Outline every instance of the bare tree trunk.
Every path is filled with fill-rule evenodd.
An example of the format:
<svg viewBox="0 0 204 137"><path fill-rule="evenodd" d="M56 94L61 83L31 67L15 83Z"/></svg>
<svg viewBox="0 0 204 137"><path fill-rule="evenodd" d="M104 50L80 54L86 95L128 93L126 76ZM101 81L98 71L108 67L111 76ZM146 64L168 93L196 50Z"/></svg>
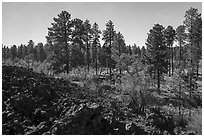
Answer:
<svg viewBox="0 0 204 137"><path fill-rule="evenodd" d="M180 54L179 59L179 68L181 65L181 42L179 43L180 47L180 51L179 49Z"/></svg>
<svg viewBox="0 0 204 137"><path fill-rule="evenodd" d="M66 53L67 58L66 65L66 69L68 75L69 72L69 51L67 46Z"/></svg>
<svg viewBox="0 0 204 137"><path fill-rule="evenodd" d="M67 71L67 75L69 73L69 64L71 63L69 62L69 48L68 48L67 33L66 33L66 27L65 27L65 30L64 31L65 31L64 36L65 36L65 52L66 52L66 71ZM66 25L65 25L66 26Z"/></svg>
<svg viewBox="0 0 204 137"><path fill-rule="evenodd" d="M174 53L173 46L172 44L172 76L173 76L174 70L174 66L173 63L174 65L173 60L174 57L173 56L174 55L173 51Z"/></svg>
<svg viewBox="0 0 204 137"><path fill-rule="evenodd" d="M192 86L192 74L191 73L193 72L190 72L190 88L189 97L191 102L191 98ZM189 117L191 117L191 105L189 105Z"/></svg>
<svg viewBox="0 0 204 137"><path fill-rule="evenodd" d="M168 62L169 64L168 63L169 67L169 77L171 77L171 47L169 45L169 57Z"/></svg>
<svg viewBox="0 0 204 137"><path fill-rule="evenodd" d="M111 66L111 55L109 55L109 63L108 63L109 65L110 77L112 73Z"/></svg>
<svg viewBox="0 0 204 137"><path fill-rule="evenodd" d="M142 90L139 90L140 94L141 103L140 110L143 112L145 112L146 100L145 102L144 94L140 91Z"/></svg>
<svg viewBox="0 0 204 137"><path fill-rule="evenodd" d="M192 87L192 77L193 71L192 66L193 68L192 63L193 65L192 56L192 52L191 54L192 51L191 49L190 53L191 55L189 56L191 57L190 62L190 75L189 80L190 78L189 82L190 80L190 89L189 96L191 102ZM189 117L191 117L191 103L189 106ZM192 43L191 46L192 48Z"/></svg>
<svg viewBox="0 0 204 137"><path fill-rule="evenodd" d="M109 57L109 63L110 75L111 77L111 53L112 55L111 50L111 43L112 41L111 36L111 31L110 34L110 43L109 48L110 52Z"/></svg>
<svg viewBox="0 0 204 137"><path fill-rule="evenodd" d="M157 85L159 93L160 93L160 72L158 68L157 71L157 78L158 82L157 80Z"/></svg>
<svg viewBox="0 0 204 137"><path fill-rule="evenodd" d="M97 46L96 48L96 52L95 50L96 57L95 62L96 74L97 75L98 66L97 65L98 54L97 51Z"/></svg>
<svg viewBox="0 0 204 137"><path fill-rule="evenodd" d="M180 101L181 102L181 80L179 78L179 103ZM180 103L179 107L179 117L181 114L181 103Z"/></svg>
<svg viewBox="0 0 204 137"><path fill-rule="evenodd" d="M108 57L106 57L106 65L107 75L108 73L108 66L109 68L108 61Z"/></svg>
<svg viewBox="0 0 204 137"><path fill-rule="evenodd" d="M181 78L179 76L179 99L181 102ZM180 47L179 52L180 52L179 59L179 69L181 69L181 42L179 43ZM179 117L181 114L182 101L181 104L179 106Z"/></svg>
<svg viewBox="0 0 204 137"><path fill-rule="evenodd" d="M95 64L96 66L96 75L98 75L97 71L98 72L97 59L95 63L97 64Z"/></svg>
<svg viewBox="0 0 204 137"><path fill-rule="evenodd" d="M197 66L197 70L196 71L197 75L197 79L198 81L199 73L199 62L198 60Z"/></svg>
<svg viewBox="0 0 204 137"><path fill-rule="evenodd" d="M87 49L86 53L86 57L87 67L88 73L90 68L89 67L89 50L88 39L86 43L87 46L86 51Z"/></svg>

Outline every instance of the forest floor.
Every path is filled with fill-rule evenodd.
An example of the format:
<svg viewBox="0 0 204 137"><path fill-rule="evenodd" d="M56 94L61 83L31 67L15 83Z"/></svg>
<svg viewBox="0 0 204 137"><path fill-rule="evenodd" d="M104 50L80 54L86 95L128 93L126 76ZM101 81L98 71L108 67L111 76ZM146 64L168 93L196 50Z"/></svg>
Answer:
<svg viewBox="0 0 204 137"><path fill-rule="evenodd" d="M193 103L194 105L191 109L191 117L189 117L189 110L187 105L180 108L182 114L179 114L179 107L178 98L176 98L174 93L164 90L160 93L153 89L148 89L144 96L149 101L145 104L143 112L133 101L132 97L137 98L137 94L132 93L131 89L131 85L126 84L126 87L120 88L122 87L110 81L103 76L99 77L96 76L92 77L87 76L82 80L80 79L72 81L63 79L59 77L57 78L51 77L44 74L37 73L30 69L26 69L22 67L2 65L2 135L15 134L33 134L38 135L42 134L46 135L55 134L69 134L80 135L84 134L93 135L130 135L134 134L138 135L167 134L202 134L202 98L201 93L193 94L192 100L186 100L187 103ZM124 93L127 89L129 92Z"/></svg>

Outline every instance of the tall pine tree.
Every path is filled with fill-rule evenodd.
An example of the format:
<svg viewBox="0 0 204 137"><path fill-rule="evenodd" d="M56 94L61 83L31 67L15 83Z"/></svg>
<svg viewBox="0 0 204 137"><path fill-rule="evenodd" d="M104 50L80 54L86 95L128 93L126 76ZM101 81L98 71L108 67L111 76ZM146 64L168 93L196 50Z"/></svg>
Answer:
<svg viewBox="0 0 204 137"><path fill-rule="evenodd" d="M114 38L115 32L113 23L110 19L107 24L106 22L106 30L103 31L103 36L102 40L104 40L104 47L107 55L106 62L107 67L109 67L110 73L111 76L112 61L111 57L112 51L112 44L114 40Z"/></svg>
<svg viewBox="0 0 204 137"><path fill-rule="evenodd" d="M179 45L179 68L181 65L181 60L184 60L182 56L182 46L184 46L186 37L185 28L185 26L183 25L181 25L177 27L176 32L176 40L178 41Z"/></svg>
<svg viewBox="0 0 204 137"><path fill-rule="evenodd" d="M202 38L202 31L200 27L202 26L201 15L198 11L197 9L191 7L190 9L186 11L184 18L185 16L185 18L184 22L183 22L187 30L187 40L189 44L188 44L187 61L188 59L187 65L188 63L189 85L190 89L189 90L189 97L191 101L192 91L194 90L193 83L193 76L195 72L197 66L198 66L200 59L198 55L199 55L200 51L202 51L202 48L198 48L201 46L197 46L202 42L200 42ZM189 104L189 116L191 116L191 107Z"/></svg>
<svg viewBox="0 0 204 137"><path fill-rule="evenodd" d="M93 38L92 47L92 61L95 67L96 73L97 76L98 66L98 62L99 54L98 56L99 52L100 42L99 40L101 32L99 29L99 27L97 23L94 23L92 27Z"/></svg>
<svg viewBox="0 0 204 137"><path fill-rule="evenodd" d="M87 69L89 72L91 60L90 57L90 41L92 37L91 23L90 25L89 20L85 20L83 24L84 31L83 29L84 33L83 31L85 41L86 45L85 43L86 47L86 61Z"/></svg>
<svg viewBox="0 0 204 137"><path fill-rule="evenodd" d="M37 44L38 50L38 58L40 62L43 62L46 58L46 52L45 54L43 43L39 43Z"/></svg>
<svg viewBox="0 0 204 137"><path fill-rule="evenodd" d="M173 56L174 58L173 53L174 53L173 48L173 44L175 37L175 31L172 26L169 26L164 30L165 42L168 48L168 52L169 54L168 53L169 57L169 76L171 76L171 71L172 69L172 74L173 76L174 66L173 59L174 61Z"/></svg>
<svg viewBox="0 0 204 137"><path fill-rule="evenodd" d="M126 46L125 41L123 35L119 32L117 33L116 34L114 38L113 46L112 50L113 48L113 55L115 59L115 60L117 63L117 68L119 68L120 75L122 74L121 63L121 58L120 60L122 53L126 52Z"/></svg>
<svg viewBox="0 0 204 137"><path fill-rule="evenodd" d="M55 48L53 52L54 53L53 56L52 66L57 69L56 71L60 72L66 70L67 73L69 73L70 69L70 51L71 39L72 29L71 29L73 25L72 24L71 15L70 13L66 11L62 11L59 15L58 13L58 17L54 17L54 23L51 23L52 27L48 28L48 36L46 36L47 41L53 43L51 44L55 46Z"/></svg>
<svg viewBox="0 0 204 137"><path fill-rule="evenodd" d="M152 29L150 29L146 43L147 47L147 63L148 63L150 67L149 68L153 70L156 75L157 79L157 87L160 92L160 82L161 78L164 73L167 73L168 64L167 57L167 48L165 43L165 39L163 34L164 28L163 26L159 24L155 24Z"/></svg>

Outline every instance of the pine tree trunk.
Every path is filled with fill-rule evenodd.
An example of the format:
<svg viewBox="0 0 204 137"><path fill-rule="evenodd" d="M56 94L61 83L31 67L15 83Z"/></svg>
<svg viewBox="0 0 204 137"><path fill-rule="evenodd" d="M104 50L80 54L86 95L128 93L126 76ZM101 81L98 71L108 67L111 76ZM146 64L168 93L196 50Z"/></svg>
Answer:
<svg viewBox="0 0 204 137"><path fill-rule="evenodd" d="M198 88L198 84L197 83L199 75L199 60L198 63L196 65L196 86L195 84L196 88L197 90Z"/></svg>
<svg viewBox="0 0 204 137"><path fill-rule="evenodd" d="M67 70L67 74L69 74L69 54L67 50L67 63L66 64L67 68L66 72Z"/></svg>
<svg viewBox="0 0 204 137"><path fill-rule="evenodd" d="M197 79L198 81L199 73L199 60L197 64L197 68L196 73L197 73L196 76L197 74Z"/></svg>
<svg viewBox="0 0 204 137"><path fill-rule="evenodd" d="M172 75L173 77L174 70L173 59L174 57L173 56L174 55L173 51L174 53L173 46L172 44Z"/></svg>
<svg viewBox="0 0 204 137"><path fill-rule="evenodd" d="M111 67L111 55L109 55L109 63L108 63L109 65L110 77L112 72Z"/></svg>
<svg viewBox="0 0 204 137"><path fill-rule="evenodd" d="M89 50L88 39L86 43L87 47L86 50L87 48L86 54L86 58L87 66L87 70L89 73Z"/></svg>
<svg viewBox="0 0 204 137"><path fill-rule="evenodd" d="M158 90L160 94L160 73L158 68L157 71L157 79L158 79L157 84Z"/></svg>
<svg viewBox="0 0 204 137"><path fill-rule="evenodd" d="M192 86L192 72L190 72L190 89L189 96L191 102L191 98ZM191 117L191 105L189 105L189 117Z"/></svg>
<svg viewBox="0 0 204 137"><path fill-rule="evenodd" d="M179 42L180 47L179 52L179 69L181 69L181 42ZM181 102L181 80L179 76L179 96ZM181 104L179 106L179 117L181 114L182 101ZM180 39L180 41L181 41L181 40Z"/></svg>
<svg viewBox="0 0 204 137"><path fill-rule="evenodd" d="M109 68L108 61L108 57L106 57L106 70L108 75L108 66Z"/></svg>
<svg viewBox="0 0 204 137"><path fill-rule="evenodd" d="M96 76L97 74L98 67L97 64L98 55L97 57L98 52L97 54L97 47L95 52L96 54L95 64L96 72Z"/></svg>
<svg viewBox="0 0 204 137"><path fill-rule="evenodd" d="M119 59L121 56L121 45L119 43ZM121 66L120 67L120 71L119 69L120 73L120 77L122 73ZM121 59L120 61L120 65L121 65Z"/></svg>
<svg viewBox="0 0 204 137"><path fill-rule="evenodd" d="M96 63L96 76L98 73L97 74L98 71L97 64L97 60Z"/></svg>
<svg viewBox="0 0 204 137"><path fill-rule="evenodd" d="M179 52L180 50L179 62L179 68L181 65L181 41L179 45L180 45L180 49Z"/></svg>
<svg viewBox="0 0 204 137"><path fill-rule="evenodd" d="M69 51L67 39L66 27L65 29L65 45L66 59L66 67L67 75L69 72Z"/></svg>
<svg viewBox="0 0 204 137"><path fill-rule="evenodd" d="M145 112L146 101L145 100L143 93L142 94L141 90L139 90L141 102L140 109L142 112Z"/></svg>
<svg viewBox="0 0 204 137"><path fill-rule="evenodd" d="M181 102L181 80L179 78L179 103L180 101ZM179 107L179 117L181 114L181 103L180 103Z"/></svg>
<svg viewBox="0 0 204 137"><path fill-rule="evenodd" d="M169 45L169 57L168 61L169 65L169 77L171 77L171 47Z"/></svg>
<svg viewBox="0 0 204 137"><path fill-rule="evenodd" d="M66 47L65 46L66 58L66 71L68 75L69 72L69 51L67 41L65 45Z"/></svg>
<svg viewBox="0 0 204 137"><path fill-rule="evenodd" d="M193 71L192 66L193 68L192 63L193 65L192 55L192 48L191 50L190 55L191 53L190 58L191 56L190 63L190 81L189 79L190 83L190 89L189 96L191 102L192 87L192 75ZM189 106L189 117L191 117L191 103ZM192 45L191 43L191 49L192 47Z"/></svg>
<svg viewBox="0 0 204 137"><path fill-rule="evenodd" d="M109 48L110 52L109 57L109 63L110 75L111 77L111 53L112 55L111 50L111 43L112 41L111 36L111 32L110 35L110 43Z"/></svg>

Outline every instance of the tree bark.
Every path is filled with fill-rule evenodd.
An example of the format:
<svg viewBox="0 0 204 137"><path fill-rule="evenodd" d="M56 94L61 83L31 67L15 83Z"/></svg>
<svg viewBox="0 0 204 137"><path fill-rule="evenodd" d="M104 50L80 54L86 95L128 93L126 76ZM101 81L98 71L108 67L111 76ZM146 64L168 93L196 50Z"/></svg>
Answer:
<svg viewBox="0 0 204 137"><path fill-rule="evenodd" d="M97 50L97 46L95 49L96 59L95 57L95 62L96 74L97 76L97 72L98 68L97 63L98 56L97 53L98 55Z"/></svg>
<svg viewBox="0 0 204 137"><path fill-rule="evenodd" d="M69 72L69 50L67 45L66 47L66 57L67 55L66 67L67 75Z"/></svg>
<svg viewBox="0 0 204 137"><path fill-rule="evenodd" d="M179 43L180 47L180 51L179 49L180 52L179 59L179 68L181 65L181 39Z"/></svg>
<svg viewBox="0 0 204 137"><path fill-rule="evenodd" d="M89 65L89 51L88 38L86 42L87 48L85 49L87 49L86 53L86 57L87 67L88 73L90 68Z"/></svg>
<svg viewBox="0 0 204 137"><path fill-rule="evenodd" d="M173 51L174 53L173 46L172 44L172 76L173 76L174 70L174 66L173 63L174 65L173 60L174 57L173 56L174 55Z"/></svg>
<svg viewBox="0 0 204 137"><path fill-rule="evenodd" d="M181 102L181 80L179 78L179 103L180 101ZM180 103L179 107L179 117L181 114L181 103Z"/></svg>
<svg viewBox="0 0 204 137"><path fill-rule="evenodd" d="M191 98L192 86L192 70L190 73L190 89L189 96L191 102ZM189 105L189 117L191 117L191 105Z"/></svg>
<svg viewBox="0 0 204 137"><path fill-rule="evenodd" d="M110 52L109 57L109 64L108 62L110 71L110 77L111 75L111 53L112 55L111 50L111 41L112 43L111 35L111 31L110 34L110 43L109 48Z"/></svg>
<svg viewBox="0 0 204 137"><path fill-rule="evenodd" d="M169 65L169 77L171 77L171 47L169 46L168 45L169 49L169 57L168 61Z"/></svg>
<svg viewBox="0 0 204 137"><path fill-rule="evenodd" d="M197 64L197 68L196 73L197 73L196 76L197 74L197 79L198 81L199 73L199 60Z"/></svg>
<svg viewBox="0 0 204 137"><path fill-rule="evenodd" d="M157 81L158 79L157 84L158 90L160 93L160 72L158 68L157 70Z"/></svg>
<svg viewBox="0 0 204 137"><path fill-rule="evenodd" d="M66 59L66 69L68 75L69 72L69 51L67 38L67 34L66 30L67 32L66 28L66 24L64 24L65 28L64 32L65 30L64 34L65 40L65 45Z"/></svg>

